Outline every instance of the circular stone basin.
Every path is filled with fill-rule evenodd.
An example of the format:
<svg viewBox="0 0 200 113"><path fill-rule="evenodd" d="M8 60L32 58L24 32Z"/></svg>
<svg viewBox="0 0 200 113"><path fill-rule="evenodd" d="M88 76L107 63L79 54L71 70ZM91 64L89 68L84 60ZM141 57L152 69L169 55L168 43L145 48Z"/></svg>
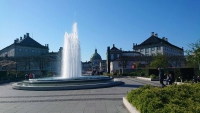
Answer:
<svg viewBox="0 0 200 113"><path fill-rule="evenodd" d="M52 77L48 77L44 78L34 79L24 80L24 81L12 84L13 89L24 90L43 90L41 91L48 90L68 90L81 89L85 89L98 88L109 87L119 85L123 83L123 82L119 81L121 80L116 79L106 76L81 76L83 77L70 78Z"/></svg>

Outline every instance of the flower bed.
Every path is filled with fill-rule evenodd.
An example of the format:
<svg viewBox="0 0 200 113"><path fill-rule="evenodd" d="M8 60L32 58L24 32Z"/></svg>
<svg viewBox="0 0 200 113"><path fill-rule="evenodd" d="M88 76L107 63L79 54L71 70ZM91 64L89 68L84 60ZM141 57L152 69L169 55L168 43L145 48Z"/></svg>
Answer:
<svg viewBox="0 0 200 113"><path fill-rule="evenodd" d="M130 90L132 91L128 93L126 97L129 102L130 103L135 107L142 113L188 113L199 113L200 111L200 83L196 83L198 84L188 84L178 85L174 85L167 87L163 88L155 87L148 85L141 87L135 90Z"/></svg>

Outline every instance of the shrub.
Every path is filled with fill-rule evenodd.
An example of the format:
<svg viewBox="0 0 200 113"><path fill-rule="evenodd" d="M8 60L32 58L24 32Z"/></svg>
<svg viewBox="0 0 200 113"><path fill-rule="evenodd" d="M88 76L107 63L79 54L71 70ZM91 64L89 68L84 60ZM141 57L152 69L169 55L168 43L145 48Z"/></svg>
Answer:
<svg viewBox="0 0 200 113"><path fill-rule="evenodd" d="M129 102L134 106L142 113L168 113L166 112L173 113L199 113L200 107L200 83L196 83L198 84L188 84L178 85L174 84L174 85L163 88L155 87L148 85L141 87L135 90L131 90L127 95L126 97Z"/></svg>
<svg viewBox="0 0 200 113"><path fill-rule="evenodd" d="M138 73L136 72L133 72L129 73L129 76L138 76Z"/></svg>
<svg viewBox="0 0 200 113"><path fill-rule="evenodd" d="M123 73L122 76L128 76L130 74L126 73Z"/></svg>
<svg viewBox="0 0 200 113"><path fill-rule="evenodd" d="M152 79L153 79L157 77L153 74L151 74L150 77Z"/></svg>

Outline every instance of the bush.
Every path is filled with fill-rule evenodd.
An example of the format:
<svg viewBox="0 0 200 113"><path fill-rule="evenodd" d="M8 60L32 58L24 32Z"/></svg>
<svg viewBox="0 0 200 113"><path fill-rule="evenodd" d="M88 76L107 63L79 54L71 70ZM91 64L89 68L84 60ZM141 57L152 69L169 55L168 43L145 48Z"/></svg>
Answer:
<svg viewBox="0 0 200 113"><path fill-rule="evenodd" d="M152 79L153 79L157 77L153 74L151 74L150 77Z"/></svg>
<svg viewBox="0 0 200 113"><path fill-rule="evenodd" d="M129 76L138 76L138 73L136 72L133 72L129 73Z"/></svg>
<svg viewBox="0 0 200 113"><path fill-rule="evenodd" d="M130 90L132 91L128 93L126 97L129 102L134 106L142 113L188 113L199 113L200 111L200 83L196 83L198 84L192 84L174 85L163 88L155 87L148 85L141 87L135 90Z"/></svg>
<svg viewBox="0 0 200 113"><path fill-rule="evenodd" d="M122 76L128 76L130 74L126 73L123 73Z"/></svg>

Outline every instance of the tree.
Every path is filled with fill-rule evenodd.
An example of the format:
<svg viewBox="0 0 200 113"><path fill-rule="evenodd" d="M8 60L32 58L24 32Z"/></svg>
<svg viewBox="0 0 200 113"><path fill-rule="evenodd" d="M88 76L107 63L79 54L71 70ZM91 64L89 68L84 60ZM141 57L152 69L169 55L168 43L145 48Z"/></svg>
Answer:
<svg viewBox="0 0 200 113"><path fill-rule="evenodd" d="M187 46L189 46L189 50L188 48L185 52L187 56L186 61L186 65L187 67L191 67L195 69L196 70L195 73L199 75L199 71L197 70L200 70L200 40L196 40L198 41L194 43L191 43Z"/></svg>
<svg viewBox="0 0 200 113"><path fill-rule="evenodd" d="M127 65L131 62L129 56L120 56L118 60L120 61L118 63L119 67L126 68Z"/></svg>
<svg viewBox="0 0 200 113"><path fill-rule="evenodd" d="M153 61L150 63L150 67L155 68L161 67L164 68L168 67L168 61L166 56L161 54L157 54L157 55L153 57Z"/></svg>
<svg viewBox="0 0 200 113"><path fill-rule="evenodd" d="M0 60L0 64L1 70L12 71L12 70L16 70L16 62L8 60L2 60L1 62Z"/></svg>

